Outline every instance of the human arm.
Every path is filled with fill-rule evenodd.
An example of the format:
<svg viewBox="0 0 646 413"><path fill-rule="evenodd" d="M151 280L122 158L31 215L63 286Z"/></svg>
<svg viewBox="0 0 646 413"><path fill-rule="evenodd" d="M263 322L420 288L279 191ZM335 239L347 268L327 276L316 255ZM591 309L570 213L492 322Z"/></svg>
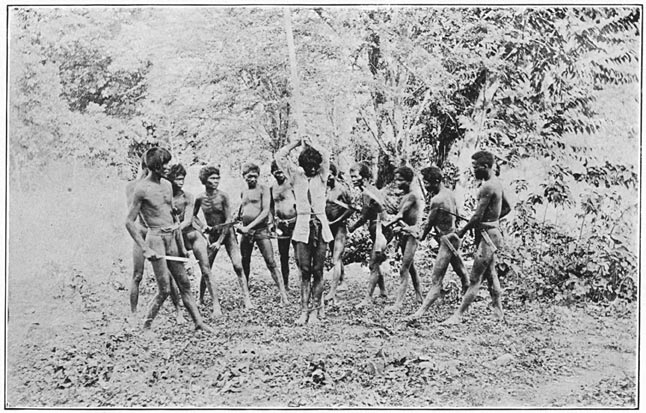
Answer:
<svg viewBox="0 0 646 413"><path fill-rule="evenodd" d="M183 220L180 224L180 230L182 231L187 228L192 226L193 216L190 212L194 211L195 198L189 193L185 192L185 196L186 198L187 204L184 210Z"/></svg>
<svg viewBox="0 0 646 413"><path fill-rule="evenodd" d="M504 191L502 191L501 209L500 218L502 218L509 214L511 210L511 206L506 197Z"/></svg>
<svg viewBox="0 0 646 413"><path fill-rule="evenodd" d="M459 238L463 237L465 233L471 229L476 228L482 221L483 217L494 193L494 189L489 185L483 185L480 190L478 194L478 204L474 213L474 214L464 227L457 231L457 234Z"/></svg>
<svg viewBox="0 0 646 413"><path fill-rule="evenodd" d="M159 258L155 252L146 245L144 240L137 228L135 221L141 209L141 205L144 198L144 191L136 187L135 189L132 202L129 207L125 225L128 232L137 245L141 248L145 258L152 260Z"/></svg>
<svg viewBox="0 0 646 413"><path fill-rule="evenodd" d="M293 178L293 172L296 167L296 165L289 159L288 155L291 151L302 143L301 140L296 140L286 145L277 151L274 157L278 166L283 172L287 176L290 178Z"/></svg>
<svg viewBox="0 0 646 413"><path fill-rule="evenodd" d="M257 217L251 222L247 225L240 228L240 232L245 233L252 229L257 225L262 222L268 217L270 210L270 195L269 190L266 186L261 186L261 210Z"/></svg>
<svg viewBox="0 0 646 413"><path fill-rule="evenodd" d="M428 235L436 223L437 217L438 219L440 209L439 209L438 205L431 200L431 208L425 224L421 235L420 240L424 240Z"/></svg>
<svg viewBox="0 0 646 413"><path fill-rule="evenodd" d="M346 189L342 189L341 193L338 199L342 202L347 206L342 214L337 218L329 223L329 225L333 225L339 222L343 222L353 214L355 210L351 208L352 201L351 197L349 193Z"/></svg>

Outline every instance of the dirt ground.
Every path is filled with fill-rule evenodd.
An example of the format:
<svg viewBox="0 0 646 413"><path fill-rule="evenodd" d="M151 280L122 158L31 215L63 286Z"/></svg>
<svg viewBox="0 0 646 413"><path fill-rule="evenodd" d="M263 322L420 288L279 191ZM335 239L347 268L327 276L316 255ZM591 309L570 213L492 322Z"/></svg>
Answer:
<svg viewBox="0 0 646 413"><path fill-rule="evenodd" d="M37 194L16 194L11 198L6 343L6 407L369 407L636 407L637 306L622 304L576 308L504 301L506 324L492 321L485 288L462 325L444 328L437 324L451 314L458 302L452 297L439 302L420 322L408 325L399 320L416 309L411 293L401 313L384 314L383 308L394 300L377 300L372 308L354 309L364 292L367 270L355 263L346 269L348 290L340 293L341 301L327 309L327 319L319 326L294 327L298 311L297 283L292 281L288 306L280 306L277 291L256 250L252 268L251 293L256 309L245 313L238 285L226 254L219 255L214 266L225 316L214 321L205 307L199 307L216 334L194 333L190 322L178 326L173 320L170 301L163 306L150 335L142 334L141 325L127 324L131 245L123 228L124 209L111 200L121 198L122 186L116 184L89 198L70 188L51 189L51 210L25 207L37 202ZM156 289L148 263L139 301L144 311ZM390 271L386 283L391 292L397 285L395 271ZM428 291L428 274L422 274L424 291Z"/></svg>

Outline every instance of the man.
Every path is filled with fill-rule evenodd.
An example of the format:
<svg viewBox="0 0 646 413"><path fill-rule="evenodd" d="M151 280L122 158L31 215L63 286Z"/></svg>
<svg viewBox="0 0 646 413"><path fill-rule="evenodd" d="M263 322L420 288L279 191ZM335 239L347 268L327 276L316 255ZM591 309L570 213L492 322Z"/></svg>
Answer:
<svg viewBox="0 0 646 413"><path fill-rule="evenodd" d="M347 219L353 212L351 207L352 199L348 189L338 179L339 175L335 164L330 163L329 172L329 176L327 182L327 192L325 212L329 223L330 229L334 238L329 247L332 253L332 261L333 265L332 276L332 280L330 290L324 299L327 301L334 301L337 289L342 281L344 275L343 254L348 235Z"/></svg>
<svg viewBox="0 0 646 413"><path fill-rule="evenodd" d="M455 219L458 214L457 205L453 193L442 184L443 176L439 168L432 166L421 170L422 175L426 189L432 195L429 214L420 239L424 240L434 227L435 231L434 237L440 246L432 269L431 288L423 303L417 311L405 319L405 321L412 321L420 318L441 295L444 276L449 264L460 278L462 285L462 295L467 291L469 280L462 259L459 254L460 240L455 232Z"/></svg>
<svg viewBox="0 0 646 413"><path fill-rule="evenodd" d="M199 173L199 178L206 190L196 198L192 211L193 219L197 219L197 215L201 209L208 227L203 229L207 235L208 251L207 269L210 277L210 270L221 245L224 245L231 261L243 294L245 309L253 309L248 289L247 280L244 276L240 249L232 225L233 219L228 194L218 189L220 180L220 169L212 166L204 166ZM205 286L210 286L207 279L200 287L200 300L203 300ZM208 290L214 298L215 287Z"/></svg>
<svg viewBox="0 0 646 413"><path fill-rule="evenodd" d="M406 166L395 169L394 180L395 187L400 191L401 198L398 212L386 226L387 227L393 226L398 233L399 239L399 244L402 254L402 264L400 270L400 284L396 299L394 304L386 309L386 311L397 311L401 309L406 293L409 275L411 277L417 300L421 303L422 297L418 275L414 265L414 256L418 243L416 236L418 232L418 222L421 202L417 195L411 189L411 185L414 177L414 173L412 169Z"/></svg>
<svg viewBox="0 0 646 413"><path fill-rule="evenodd" d="M241 234L240 245L242 257L242 265L247 282L249 282L251 253L256 242L273 279L278 286L282 304L287 304L287 297L282 276L280 275L274 260L273 248L271 242L271 235L269 229L268 217L270 210L270 189L258 183L260 168L252 163L246 163L243 167L242 171L247 187L241 194L242 199L240 209L240 213L243 226L238 230Z"/></svg>
<svg viewBox="0 0 646 413"><path fill-rule="evenodd" d="M458 324L478 293L483 277L487 279L495 319L503 320L503 313L500 300L501 289L495 266L495 253L503 244L502 234L499 228L499 219L507 215L510 211L510 206L505 196L500 182L493 174L494 158L490 152L484 151L478 151L472 157L472 165L475 178L482 181L477 197L477 207L473 216L457 234L460 239L471 229L475 229L477 250L475 256L470 278L470 284L457 311L442 324Z"/></svg>
<svg viewBox="0 0 646 413"><path fill-rule="evenodd" d="M166 259L180 256L178 238L181 242L181 234L178 224L174 222L172 214L172 188L170 183L161 178L167 175L171 158L170 153L165 149L156 147L148 150L145 154L145 161L150 171L147 177L143 179L134 186L132 203L130 205L126 221L126 228L133 239L141 249L145 258L151 260L158 287L158 291L151 305L146 319L144 323L144 329L150 329L152 322L170 291L170 273L178 285L183 303L194 321L196 330L202 329L208 332L214 331L204 323L191 295L191 287L182 262ZM141 212L142 221L147 227L147 233L144 240L134 221Z"/></svg>
<svg viewBox="0 0 646 413"><path fill-rule="evenodd" d="M383 207L378 200L378 190L371 185L370 182L372 176L369 167L364 163L357 163L350 168L350 178L354 186L362 191L362 207L359 219L354 223L349 226L348 231L351 233L367 222L371 241L373 242L373 246L369 260L370 277L366 296L357 307L361 307L369 305L372 301L372 295L377 284L380 289L380 297L387 298L384 278L381 269L381 264L386 257L383 251L386 245L392 238L393 234L390 228L381 226L381 215Z"/></svg>
<svg viewBox="0 0 646 413"><path fill-rule="evenodd" d="M317 324L324 315L322 304L323 282L323 268L327 245L333 239L325 212L326 187L329 170L329 152L313 143L308 139L302 139L291 143L279 150L275 155L275 159L279 167L293 183L296 202L297 218L293 236L296 248L296 261L301 273L301 315L296 321L296 325L311 324ZM288 158L289 153L298 146L304 146L298 158L298 166ZM313 302L310 309L310 298Z"/></svg>
<svg viewBox="0 0 646 413"><path fill-rule="evenodd" d="M197 228L193 224L193 214L195 202L193 195L182 190L186 173L186 169L180 164L176 164L171 167L169 173L168 178L172 185L173 191L173 199L174 211L180 223L184 244L187 250L192 250L199 264L201 273L200 290L200 302L204 304L204 288L207 286L213 301L212 313L213 317L220 317L222 314L214 278L211 273L206 240Z"/></svg>
<svg viewBox="0 0 646 413"><path fill-rule="evenodd" d="M139 294L139 289L143 276L145 261L141 247L135 242L133 242L133 275L130 287L130 297L131 312L133 319L136 319ZM126 195L128 206L132 203L135 185L148 176L149 171L145 163L144 157L142 155L139 175L135 180L130 182L126 186ZM170 293L175 312L175 316L177 324L183 324L185 320L181 312L179 303L180 299L175 282L171 279ZM147 233L147 227L141 222L142 218L140 213L135 224L142 238L145 238Z"/></svg>
<svg viewBox="0 0 646 413"><path fill-rule="evenodd" d="M278 246L281 268L281 273L283 278L285 289L289 290L289 256L290 244L293 244L292 239L293 230L294 230L297 216L296 211L296 204L292 182L288 180L284 173L278 166L274 159L271 164L271 172L276 181L270 188L271 198L272 196L271 208L275 220ZM296 248L294 243L294 250Z"/></svg>

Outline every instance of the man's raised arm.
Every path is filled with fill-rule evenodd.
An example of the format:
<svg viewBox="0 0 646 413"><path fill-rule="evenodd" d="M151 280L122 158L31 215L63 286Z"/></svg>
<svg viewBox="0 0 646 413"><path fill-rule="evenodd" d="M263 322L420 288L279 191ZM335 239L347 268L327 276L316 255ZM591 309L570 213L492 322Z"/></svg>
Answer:
<svg viewBox="0 0 646 413"><path fill-rule="evenodd" d="M289 158L288 155L292 150L301 144L300 140L294 141L286 145L277 151L275 155L275 159L277 164L284 174L291 178L293 177L293 172L296 166Z"/></svg>

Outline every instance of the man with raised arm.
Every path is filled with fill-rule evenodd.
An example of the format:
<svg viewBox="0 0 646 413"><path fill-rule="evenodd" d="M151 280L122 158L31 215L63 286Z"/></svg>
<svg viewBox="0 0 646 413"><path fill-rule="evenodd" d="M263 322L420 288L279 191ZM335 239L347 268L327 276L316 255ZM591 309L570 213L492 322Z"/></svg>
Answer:
<svg viewBox="0 0 646 413"><path fill-rule="evenodd" d="M395 186L399 191L401 197L397 214L385 225L388 227L392 226L399 238L399 245L402 255L402 264L400 270L400 285L396 297L395 303L391 306L386 308L387 311L399 311L403 305L408 283L409 275L412 281L418 303L422 301L422 297L418 275L414 265L414 255L417 249L418 241L416 237L418 233L418 223L421 206L422 203L415 192L411 191L411 186L415 173L410 167L402 166L395 170L394 179Z"/></svg>
<svg viewBox="0 0 646 413"><path fill-rule="evenodd" d="M273 279L278 287L282 303L287 304L287 297L282 276L275 263L268 219L270 208L270 192L268 187L258 183L260 169L255 163L245 163L242 169L242 173L248 187L242 191L240 211L243 226L238 230L241 234L240 245L242 260L242 264L247 283L249 282L251 253L256 242Z"/></svg>
<svg viewBox="0 0 646 413"><path fill-rule="evenodd" d="M329 152L308 139L303 139L291 143L279 150L275 156L278 166L293 183L296 202L297 219L292 239L296 242L296 261L301 273L301 315L296 321L296 325L311 324L317 324L324 315L322 303L323 283L323 268L327 245L333 239L325 213L326 197L326 187L329 170ZM298 165L289 159L288 154L298 146L304 146L298 158ZM312 309L308 308L312 299Z"/></svg>
<svg viewBox="0 0 646 413"><path fill-rule="evenodd" d="M476 297L483 279L487 280L495 318L499 320L503 320L503 313L500 300L502 291L495 267L495 253L503 244L502 234L499 228L499 219L507 215L511 211L500 182L493 174L494 158L490 152L480 151L472 155L472 165L475 178L482 181L477 197L477 205L475 213L465 226L458 231L457 235L461 239L470 228L475 230L477 248L470 277L470 285L462 300L460 307L449 319L445 320L443 324L456 324L460 322L462 317Z"/></svg>
<svg viewBox="0 0 646 413"><path fill-rule="evenodd" d="M146 319L144 323L144 328L149 329L161 306L169 294L170 290L170 275L174 278L178 286L184 304L194 322L196 330L202 329L209 332L214 331L204 323L191 294L190 282L185 272L183 264L173 259L180 256L181 232L179 228L179 223L174 222L172 211L172 188L170 182L161 179L168 173L171 156L167 150L162 148L151 148L145 154L145 162L150 171L148 176L134 186L133 197L126 220L126 227L133 240L141 247L144 257L151 261L158 286L158 292L152 302ZM135 222L139 213L147 228L147 234L144 240Z"/></svg>
<svg viewBox="0 0 646 413"><path fill-rule="evenodd" d="M243 294L243 299L246 310L252 308L248 289L247 280L243 273L241 253L234 231L232 223L234 219L230 206L229 195L219 189L220 175L219 167L205 166L199 171L199 178L206 190L197 196L192 211L192 215L195 220L201 208L207 225L204 231L207 236L208 250L207 265L208 270L206 273L211 277L211 268L221 245L224 245L231 261ZM208 279L204 279L205 272L202 271L203 276L200 288L200 300L203 300L205 288L209 286ZM208 290L214 298L216 290L214 287Z"/></svg>
<svg viewBox="0 0 646 413"><path fill-rule="evenodd" d="M326 205L325 209L331 232L334 238L329 247L332 253L332 260L333 266L330 290L324 299L331 302L335 299L337 288L342 280L344 275L343 254L348 235L347 219L354 211L351 209L352 199L347 187L337 179L339 175L335 164L330 163L329 174L327 182L327 188Z"/></svg>
<svg viewBox="0 0 646 413"><path fill-rule="evenodd" d="M350 234L364 224L368 222L368 229L373 246L369 260L370 277L368 283L367 293L363 300L357 306L362 307L372 303L372 295L377 285L379 286L381 297L387 298L384 278L381 269L381 263L385 261L386 257L383 250L388 242L392 239L393 235L391 228L385 227L381 224L381 214L383 210L383 206L376 200L378 190L370 184L372 176L370 169L365 163L357 163L350 168L350 178L354 186L362 191L362 207L359 219L348 227Z"/></svg>
<svg viewBox="0 0 646 413"><path fill-rule="evenodd" d="M271 164L271 172L274 177L276 182L270 187L270 191L272 199L271 207L275 221L278 247L281 267L281 273L283 278L285 289L289 290L289 255L290 245L293 244L294 252L296 247L292 240L292 236L296 223L296 203L292 183L278 166L274 159Z"/></svg>
<svg viewBox="0 0 646 413"><path fill-rule="evenodd" d="M432 268L431 287L421 306L416 312L405 319L405 321L411 321L420 318L437 299L441 296L443 280L449 263L460 278L462 285L462 294L464 294L469 285L469 279L461 257L459 254L460 240L456 234L455 223L458 214L457 205L453 193L442 184L443 175L439 168L432 166L420 170L427 191L432 195L429 214L420 239L424 240L433 228L435 230L434 237L440 246Z"/></svg>

